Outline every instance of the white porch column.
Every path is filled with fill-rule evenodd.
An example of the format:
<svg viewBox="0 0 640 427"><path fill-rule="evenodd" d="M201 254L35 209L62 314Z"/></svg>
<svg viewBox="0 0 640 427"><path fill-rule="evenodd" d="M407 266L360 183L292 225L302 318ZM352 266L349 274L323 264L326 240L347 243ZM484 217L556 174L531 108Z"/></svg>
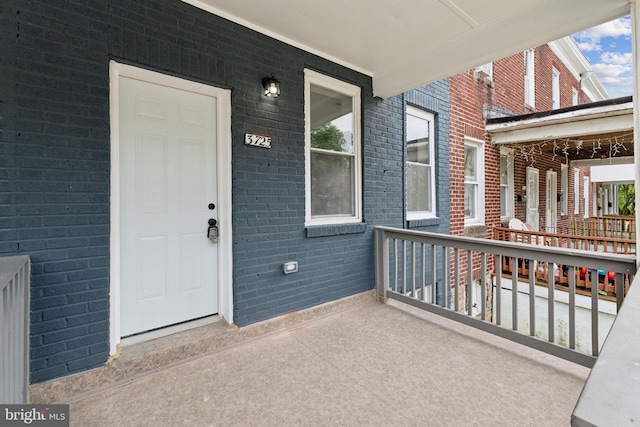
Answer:
<svg viewBox="0 0 640 427"><path fill-rule="evenodd" d="M636 224L635 230L636 232L636 240L640 242L640 221L638 217L638 209L640 209L640 179L640 89L639 85L640 79L640 60L638 48L640 45L640 11L638 5L637 0L631 0L630 4L631 8L632 34L632 55L633 77L633 117L634 139L635 190ZM636 265L640 267L640 258L637 254Z"/></svg>

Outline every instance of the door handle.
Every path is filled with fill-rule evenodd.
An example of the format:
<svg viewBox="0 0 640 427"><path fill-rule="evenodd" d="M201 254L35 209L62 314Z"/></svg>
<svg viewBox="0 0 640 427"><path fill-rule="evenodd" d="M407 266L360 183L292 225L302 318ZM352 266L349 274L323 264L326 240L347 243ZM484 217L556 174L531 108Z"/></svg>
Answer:
<svg viewBox="0 0 640 427"><path fill-rule="evenodd" d="M218 241L218 237L219 233L216 219L212 218L208 220L209 228L208 226L207 236L209 240L213 243L217 243Z"/></svg>

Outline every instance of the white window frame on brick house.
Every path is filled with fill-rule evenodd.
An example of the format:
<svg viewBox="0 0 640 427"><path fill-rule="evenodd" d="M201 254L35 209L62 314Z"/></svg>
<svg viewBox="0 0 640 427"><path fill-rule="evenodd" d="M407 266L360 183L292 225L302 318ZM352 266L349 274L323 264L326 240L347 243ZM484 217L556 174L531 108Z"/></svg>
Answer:
<svg viewBox="0 0 640 427"><path fill-rule="evenodd" d="M577 168L573 168L574 178L574 215L579 215L580 199L580 188L579 169Z"/></svg>
<svg viewBox="0 0 640 427"><path fill-rule="evenodd" d="M478 225L484 225L485 221L484 168L484 141L467 136L464 137L465 153L464 158L465 162L464 171L464 199L465 205L464 209L465 219L465 226ZM475 152L475 161L470 166L475 168L475 176L467 176L467 153L472 151Z"/></svg>
<svg viewBox="0 0 640 427"><path fill-rule="evenodd" d="M589 196L590 192L589 187L590 186L589 181L589 177L585 176L583 179L584 189L583 187L584 211L584 218L588 218L590 217L589 208Z"/></svg>
<svg viewBox="0 0 640 427"><path fill-rule="evenodd" d="M562 217L568 214L568 172L569 166L566 164L561 164L561 186L560 190L561 196L560 213Z"/></svg>
<svg viewBox="0 0 640 427"><path fill-rule="evenodd" d="M407 152L406 171L407 220L414 220L435 218L437 213L436 198L435 167L435 139L434 124L435 118L434 114L412 106L406 105L406 148ZM419 185L418 181L423 181L423 185Z"/></svg>
<svg viewBox="0 0 640 427"><path fill-rule="evenodd" d="M535 109L535 64L534 49L524 51L524 102L526 106L532 109Z"/></svg>
<svg viewBox="0 0 640 427"><path fill-rule="evenodd" d="M560 102L560 74L558 70L554 67L552 67L552 109L559 109L561 105Z"/></svg>
<svg viewBox="0 0 640 427"><path fill-rule="evenodd" d="M505 222L508 221L514 217L514 157L513 150L501 147L500 152L500 196L501 218L501 222Z"/></svg>
<svg viewBox="0 0 640 427"><path fill-rule="evenodd" d="M305 180L306 226L336 224L357 223L362 221L362 208L361 197L362 191L361 168L361 88L356 86L311 70L305 70ZM351 200L350 212L343 212L313 214L312 209L314 199L317 195L312 181L313 155L347 159L350 165L349 179L352 190L348 196ZM322 105L311 106L312 85L317 93L324 92L326 99L335 99L340 103L347 98L351 100L351 106L345 106L345 112L350 109L351 117L344 116L327 119L338 127L343 125L351 129L352 145L347 140L348 149L344 151L321 149L312 147L311 139L312 125L312 109L325 112ZM336 199L339 203L340 196L337 192ZM328 112L330 118L333 112ZM346 135L348 131L342 131Z"/></svg>
<svg viewBox="0 0 640 427"><path fill-rule="evenodd" d="M573 106L578 105L579 101L579 92L576 88L572 88L572 104Z"/></svg>

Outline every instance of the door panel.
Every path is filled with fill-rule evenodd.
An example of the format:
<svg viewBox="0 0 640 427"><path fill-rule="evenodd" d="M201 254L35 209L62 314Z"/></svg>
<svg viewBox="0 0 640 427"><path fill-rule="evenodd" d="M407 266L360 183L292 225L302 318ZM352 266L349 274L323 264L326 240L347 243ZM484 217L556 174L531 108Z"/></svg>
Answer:
<svg viewBox="0 0 640 427"><path fill-rule="evenodd" d="M557 233L557 173L553 171L547 171L546 178L546 210L545 214L546 232Z"/></svg>
<svg viewBox="0 0 640 427"><path fill-rule="evenodd" d="M539 201L539 172L537 168L527 167L526 174L527 183L526 190L527 199L526 204L526 222L531 225L537 230L539 230L539 213L538 209Z"/></svg>
<svg viewBox="0 0 640 427"><path fill-rule="evenodd" d="M120 76L120 132L121 278L121 337L218 313L217 245L207 238L208 218L216 218L216 212L208 209L208 203L216 203L216 98L167 86Z"/></svg>

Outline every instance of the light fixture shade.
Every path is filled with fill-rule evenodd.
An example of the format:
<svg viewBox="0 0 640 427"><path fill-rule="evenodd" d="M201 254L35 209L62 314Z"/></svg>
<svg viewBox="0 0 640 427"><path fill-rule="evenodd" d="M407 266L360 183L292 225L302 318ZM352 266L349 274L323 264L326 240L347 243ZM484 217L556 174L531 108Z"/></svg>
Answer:
<svg viewBox="0 0 640 427"><path fill-rule="evenodd" d="M272 73L271 77L266 77L262 79L262 84L265 91L264 94L269 97L278 97L280 94L280 83Z"/></svg>

